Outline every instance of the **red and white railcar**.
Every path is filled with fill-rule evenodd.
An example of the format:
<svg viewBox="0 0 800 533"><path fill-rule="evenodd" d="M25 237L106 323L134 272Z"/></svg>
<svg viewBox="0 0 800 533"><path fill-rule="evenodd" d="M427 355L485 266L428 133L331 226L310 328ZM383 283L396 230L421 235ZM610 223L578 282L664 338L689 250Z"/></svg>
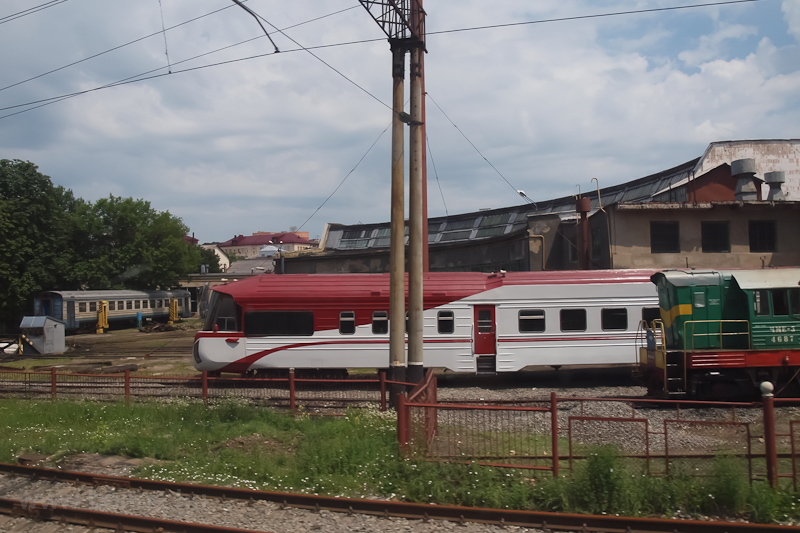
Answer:
<svg viewBox="0 0 800 533"><path fill-rule="evenodd" d="M658 318L657 290L649 278L655 271L635 270L608 270L604 271L505 272L495 274L473 273L429 273L424 276L424 367L440 367L455 372L512 372L535 366L636 365L638 356L635 346L640 320ZM389 274L296 275L264 275L213 288L204 330L197 333L194 346L194 365L199 370L240 373L264 369L310 369L389 368Z"/></svg>

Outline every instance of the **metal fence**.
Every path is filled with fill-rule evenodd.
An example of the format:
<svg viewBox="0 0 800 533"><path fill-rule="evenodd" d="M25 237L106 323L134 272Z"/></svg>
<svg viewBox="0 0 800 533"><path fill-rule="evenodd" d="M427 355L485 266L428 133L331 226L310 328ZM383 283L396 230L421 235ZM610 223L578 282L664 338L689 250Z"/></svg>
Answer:
<svg viewBox="0 0 800 533"><path fill-rule="evenodd" d="M351 407L378 405L382 411L387 409L389 387L396 383L386 379L385 373L341 379L315 379L297 378L291 370L285 377L267 378L255 378L211 377L206 373L181 376L134 375L129 371L119 374L94 374L60 373L54 369L48 372L0 371L0 396L30 398L63 398L137 401L157 399L192 398L206 401L224 399L242 399L290 410L294 413L303 412L311 414L337 414Z"/></svg>
<svg viewBox="0 0 800 533"><path fill-rule="evenodd" d="M750 480L766 479L775 486L783 479L797 488L800 469L798 454L800 443L800 422L796 408L800 399L775 399L766 394L761 402L744 403L561 397L552 394L549 399L501 404L453 405L437 403L435 379L425 382L423 391L398 400L398 436L403 452L432 460L455 462L473 462L486 465L547 471L557 476L561 470L574 470L577 461L584 459L602 447L609 447L632 469L648 475L710 476L720 458L725 458L727 467L737 464L748 472Z"/></svg>

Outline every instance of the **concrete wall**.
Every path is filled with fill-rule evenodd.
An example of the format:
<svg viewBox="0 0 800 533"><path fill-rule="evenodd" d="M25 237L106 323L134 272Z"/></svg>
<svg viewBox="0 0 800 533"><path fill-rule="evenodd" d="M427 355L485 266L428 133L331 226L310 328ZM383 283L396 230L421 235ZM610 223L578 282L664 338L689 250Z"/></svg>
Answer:
<svg viewBox="0 0 800 533"><path fill-rule="evenodd" d="M762 264L768 266L800 266L800 242L796 231L800 224L800 206L793 203L772 205L766 202L745 204L698 204L694 206L687 204L642 204L635 206L615 206L610 210L613 258L612 268L761 268ZM650 221L679 221L680 253L650 253ZM749 220L775 220L777 224L777 252L750 252L748 224ZM706 253L702 251L701 234L702 221L725 221L729 222L730 253Z"/></svg>

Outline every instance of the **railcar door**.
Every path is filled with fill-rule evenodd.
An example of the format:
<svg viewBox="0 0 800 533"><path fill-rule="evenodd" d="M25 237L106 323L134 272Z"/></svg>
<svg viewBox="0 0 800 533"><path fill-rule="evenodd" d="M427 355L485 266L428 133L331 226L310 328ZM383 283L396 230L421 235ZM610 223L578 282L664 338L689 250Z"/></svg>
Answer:
<svg viewBox="0 0 800 533"><path fill-rule="evenodd" d="M473 351L476 358L476 369L478 373L494 373L496 370L496 337L495 314L495 306L491 305L479 305L474 307L474 328Z"/></svg>

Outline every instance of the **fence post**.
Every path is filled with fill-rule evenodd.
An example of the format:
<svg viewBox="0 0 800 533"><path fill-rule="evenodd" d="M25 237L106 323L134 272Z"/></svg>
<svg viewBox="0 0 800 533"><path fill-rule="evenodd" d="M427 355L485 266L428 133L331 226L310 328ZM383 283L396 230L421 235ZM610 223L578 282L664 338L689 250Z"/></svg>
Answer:
<svg viewBox="0 0 800 533"><path fill-rule="evenodd" d="M385 412L387 408L386 405L386 373L383 371L379 372L380 388L380 408L381 412Z"/></svg>
<svg viewBox="0 0 800 533"><path fill-rule="evenodd" d="M551 392L551 410L552 442L553 464L552 470L553 472L553 477L559 477L559 465L560 459L558 441L558 421L557 396L555 392Z"/></svg>
<svg viewBox="0 0 800 533"><path fill-rule="evenodd" d="M767 475L767 479L771 487L776 488L778 487L776 437L774 410L774 397L772 393L774 387L772 383L766 381L761 383L760 388L762 395L763 417L765 452Z"/></svg>
<svg viewBox="0 0 800 533"><path fill-rule="evenodd" d="M400 393L396 395L397 425L397 433L401 452L407 451L408 443L407 434L408 422L407 417L406 398L404 393Z"/></svg>
<svg viewBox="0 0 800 533"><path fill-rule="evenodd" d="M55 399L57 394L57 377L56 368L52 367L54 368L51 368L51 396L54 400Z"/></svg>
<svg viewBox="0 0 800 533"><path fill-rule="evenodd" d="M289 371L288 381L289 383L289 391L290 399L289 397L290 405L290 409L293 415L296 414L296 408L295 383L295 375L294 368L290 368Z"/></svg>
<svg viewBox="0 0 800 533"><path fill-rule="evenodd" d="M126 369L124 372L124 392L125 400L126 404L130 402L130 395L131 391L130 384L130 376L131 378L130 370Z"/></svg>
<svg viewBox="0 0 800 533"><path fill-rule="evenodd" d="M205 403L208 399L208 371L203 370L202 375L202 398Z"/></svg>

